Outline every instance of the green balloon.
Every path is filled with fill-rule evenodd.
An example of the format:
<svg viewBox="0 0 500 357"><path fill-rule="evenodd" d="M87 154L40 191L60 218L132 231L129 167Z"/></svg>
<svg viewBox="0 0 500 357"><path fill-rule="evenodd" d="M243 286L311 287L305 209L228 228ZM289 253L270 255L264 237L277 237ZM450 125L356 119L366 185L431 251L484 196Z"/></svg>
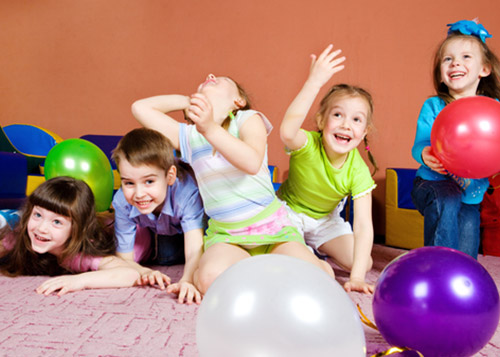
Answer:
<svg viewBox="0 0 500 357"><path fill-rule="evenodd" d="M94 195L97 212L109 210L112 200L114 183L111 165L108 159L102 150L94 144L86 140L80 139L67 139L56 145L49 152L45 160L44 171L46 180L59 176L67 176L82 180L90 187Z"/></svg>

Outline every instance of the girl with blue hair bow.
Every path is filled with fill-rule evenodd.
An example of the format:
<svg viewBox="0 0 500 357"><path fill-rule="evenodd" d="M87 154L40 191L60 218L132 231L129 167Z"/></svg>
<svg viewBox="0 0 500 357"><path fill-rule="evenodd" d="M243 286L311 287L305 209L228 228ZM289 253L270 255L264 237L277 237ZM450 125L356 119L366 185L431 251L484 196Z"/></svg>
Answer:
<svg viewBox="0 0 500 357"><path fill-rule="evenodd" d="M486 44L486 39L492 37L483 26L475 21L462 20L449 25L448 35L442 42L437 51L434 58L433 76L436 95L426 100L421 109L417 124L416 134L412 152L413 158L421 165L417 172L412 191L412 198L415 205L424 218L424 242L426 246L443 246L457 249L477 259L480 237L480 219L479 206L489 185L488 179L466 179L450 174L432 151L430 139L432 126L437 116L445 106L455 100L466 97L481 95L496 99L500 98L500 63L495 55Z"/></svg>

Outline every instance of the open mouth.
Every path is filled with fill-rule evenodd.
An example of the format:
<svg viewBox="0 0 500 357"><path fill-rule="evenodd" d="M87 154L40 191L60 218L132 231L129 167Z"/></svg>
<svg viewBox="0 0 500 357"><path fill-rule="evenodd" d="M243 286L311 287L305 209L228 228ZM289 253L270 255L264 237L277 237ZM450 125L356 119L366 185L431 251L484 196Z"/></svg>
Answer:
<svg viewBox="0 0 500 357"><path fill-rule="evenodd" d="M349 143L351 139L350 137L338 134L335 134L334 136L337 141L341 143Z"/></svg>
<svg viewBox="0 0 500 357"><path fill-rule="evenodd" d="M140 208L138 209L143 209L149 207L149 206L152 202L152 200L145 200L141 201L135 201L136 207Z"/></svg>
<svg viewBox="0 0 500 357"><path fill-rule="evenodd" d="M460 78L465 76L465 73L463 72L455 72L453 73L452 73L448 76L452 79L455 79Z"/></svg>
<svg viewBox="0 0 500 357"><path fill-rule="evenodd" d="M210 78L208 79L202 84L200 88L202 88L211 83L214 84L216 83L215 79Z"/></svg>
<svg viewBox="0 0 500 357"><path fill-rule="evenodd" d="M34 236L37 241L43 242L47 242L51 241L51 239L43 237L37 234L34 235Z"/></svg>

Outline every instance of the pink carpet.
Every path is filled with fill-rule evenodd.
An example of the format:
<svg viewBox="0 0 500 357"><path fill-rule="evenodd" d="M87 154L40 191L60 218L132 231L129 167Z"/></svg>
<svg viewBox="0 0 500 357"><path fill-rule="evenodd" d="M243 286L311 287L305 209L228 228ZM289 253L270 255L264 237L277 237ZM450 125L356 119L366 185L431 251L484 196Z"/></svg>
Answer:
<svg viewBox="0 0 500 357"><path fill-rule="evenodd" d="M33 291L46 277L31 277L9 278L0 275L0 356L188 356L198 356L195 333L197 306L179 305L172 296L153 288L146 287L137 288L90 290L67 294L61 297L53 296L46 297L38 295ZM404 251L375 244L373 252L374 266L367 279L374 283L385 265ZM367 357L390 348L377 330L364 326L367 346ZM490 273L498 284L500 277L500 257L485 256L478 259ZM475 356L500 356L500 328L490 342ZM369 319L373 321L371 297L356 293L349 294L355 304L359 304ZM159 267L175 280L180 277L182 266ZM348 275L344 272L336 271L338 281L342 284Z"/></svg>

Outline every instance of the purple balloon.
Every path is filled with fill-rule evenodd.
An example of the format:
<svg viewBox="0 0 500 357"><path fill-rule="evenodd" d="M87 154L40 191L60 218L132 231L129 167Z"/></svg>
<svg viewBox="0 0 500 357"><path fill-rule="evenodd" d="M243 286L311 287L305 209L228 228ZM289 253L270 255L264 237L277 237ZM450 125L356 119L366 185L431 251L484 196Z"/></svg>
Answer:
<svg viewBox="0 0 500 357"><path fill-rule="evenodd" d="M376 284L373 301L373 311L376 324L383 337L392 346L407 347L417 350L425 356L471 356L487 344L495 332L500 318L499 293L494 281L487 271L475 260L469 256L453 249L441 247L424 247L412 250L396 258L385 267Z"/></svg>

